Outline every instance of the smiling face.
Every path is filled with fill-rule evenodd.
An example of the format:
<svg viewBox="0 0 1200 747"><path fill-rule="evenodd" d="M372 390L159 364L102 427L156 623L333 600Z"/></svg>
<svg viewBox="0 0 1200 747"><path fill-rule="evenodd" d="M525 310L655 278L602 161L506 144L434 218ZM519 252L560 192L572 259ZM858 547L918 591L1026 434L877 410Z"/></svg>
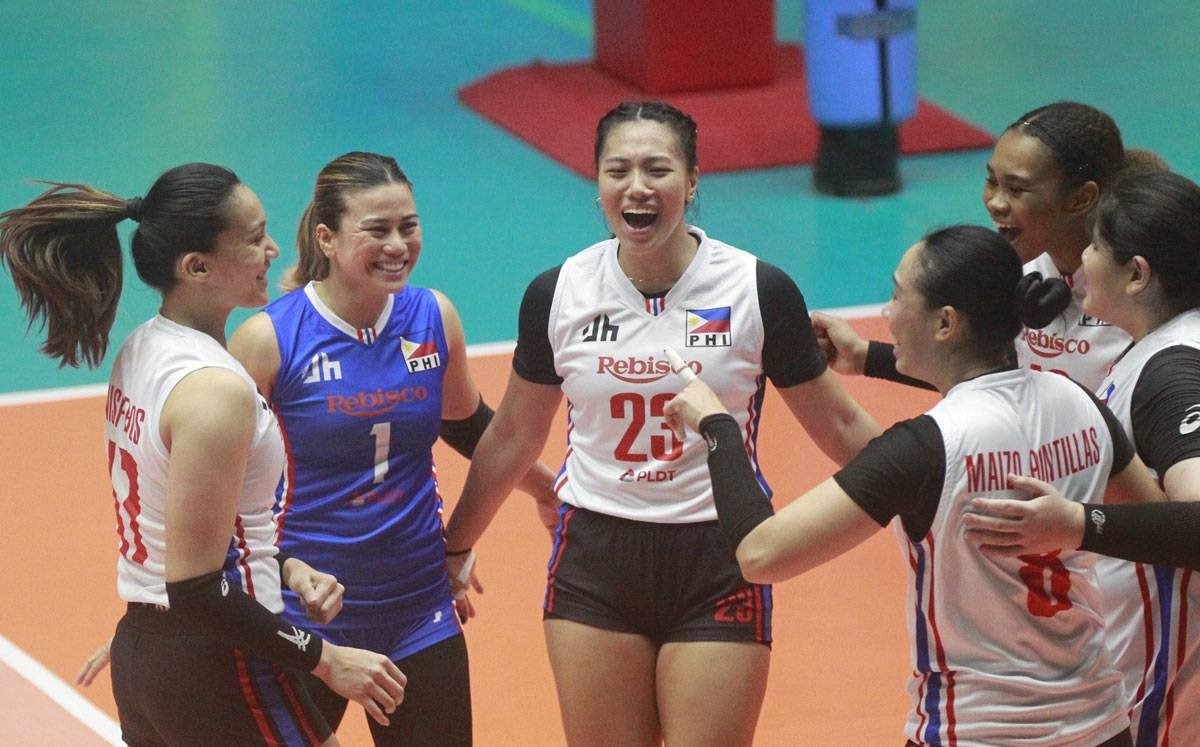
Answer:
<svg viewBox="0 0 1200 747"><path fill-rule="evenodd" d="M909 248L903 256L893 276L893 293L882 313L887 322L895 347L896 367L899 372L912 377L929 380L928 364L933 359L934 345L934 332L937 326L937 310L929 310L926 299L917 288L920 254L924 247L924 241Z"/></svg>
<svg viewBox="0 0 1200 747"><path fill-rule="evenodd" d="M230 307L255 307L265 305L269 299L267 273L271 260L279 255L278 247L266 231L266 218L264 209L257 195L243 184L238 184L230 194L226 207L227 226L216 238L213 251L204 258L214 287L227 298Z"/></svg>
<svg viewBox="0 0 1200 747"><path fill-rule="evenodd" d="M1086 294L1081 305L1085 314L1119 326L1126 321L1121 313L1126 296L1125 288L1131 274L1128 266L1117 261L1112 252L1099 237L1094 235L1092 244L1085 249L1082 258L1082 265L1086 286Z"/></svg>
<svg viewBox="0 0 1200 747"><path fill-rule="evenodd" d="M1053 248L1076 242L1082 233L1081 216L1066 210L1070 196L1051 150L1035 137L1010 129L1001 136L987 165L987 173L983 193L983 202L997 229L1012 245L1024 263Z"/></svg>
<svg viewBox="0 0 1200 747"><path fill-rule="evenodd" d="M411 188L406 184L390 182L348 194L339 227L334 230L322 223L317 226L316 233L321 249L330 259L330 280L365 290L375 289L383 293L391 293L401 290L406 284L419 257L422 246L421 227Z"/></svg>
<svg viewBox="0 0 1200 747"><path fill-rule="evenodd" d="M698 180L698 168L689 169L674 132L668 125L653 120L640 119L617 124L608 133L598 160L598 182L601 205L608 225L619 242L622 252L635 253L674 245L686 237L685 211L687 204L694 196Z"/></svg>

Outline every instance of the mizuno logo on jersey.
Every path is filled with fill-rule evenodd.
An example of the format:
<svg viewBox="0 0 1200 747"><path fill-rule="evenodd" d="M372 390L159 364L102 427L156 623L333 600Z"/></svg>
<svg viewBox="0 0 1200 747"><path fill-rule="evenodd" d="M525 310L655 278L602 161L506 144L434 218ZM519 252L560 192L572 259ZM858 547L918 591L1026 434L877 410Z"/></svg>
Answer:
<svg viewBox="0 0 1200 747"><path fill-rule="evenodd" d="M686 323L685 346L690 347L725 347L731 345L731 306L706 309L686 309Z"/></svg>
<svg viewBox="0 0 1200 747"><path fill-rule="evenodd" d="M618 335L619 325L611 324L608 314L604 314L595 316L582 330L582 340L585 342L613 342L617 341Z"/></svg>
<svg viewBox="0 0 1200 747"><path fill-rule="evenodd" d="M312 356L307 374L303 380L305 384L337 380L342 380L342 373L340 363L330 358L327 353L322 352Z"/></svg>
<svg viewBox="0 0 1200 747"><path fill-rule="evenodd" d="M1079 326L1088 327L1104 327L1111 326L1109 323L1094 317L1084 314L1079 321Z"/></svg>
<svg viewBox="0 0 1200 747"><path fill-rule="evenodd" d="M431 338L422 342L415 342L400 336L401 346L407 369L410 373L414 373L431 370L440 367L441 363L439 354L435 340Z"/></svg>
<svg viewBox="0 0 1200 747"><path fill-rule="evenodd" d="M1200 404L1190 406L1186 414L1179 427L1179 433L1182 435L1188 435L1196 431L1200 426Z"/></svg>
<svg viewBox="0 0 1200 747"><path fill-rule="evenodd" d="M312 639L311 633L303 631L292 625L292 633L289 634L283 631L277 631L277 634L294 645L302 652L306 651L308 646Z"/></svg>

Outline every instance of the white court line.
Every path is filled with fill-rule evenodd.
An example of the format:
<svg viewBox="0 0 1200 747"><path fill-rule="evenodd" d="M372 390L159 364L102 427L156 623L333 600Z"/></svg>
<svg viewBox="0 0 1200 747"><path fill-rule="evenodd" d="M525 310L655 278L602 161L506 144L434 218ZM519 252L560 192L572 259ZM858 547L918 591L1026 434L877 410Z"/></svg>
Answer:
<svg viewBox="0 0 1200 747"><path fill-rule="evenodd" d="M0 661L11 668L107 742L118 747L123 745L120 728L117 722L75 690L67 683L30 656L4 636L0 634Z"/></svg>
<svg viewBox="0 0 1200 747"><path fill-rule="evenodd" d="M46 389L0 394L0 407L56 402L104 395L106 391L105 383L79 386ZM821 309L822 312L848 319L856 319L878 317L883 307L883 304L875 304ZM469 345L467 349L468 357L477 357L506 354L511 354L515 348L515 341L502 341L498 342Z"/></svg>

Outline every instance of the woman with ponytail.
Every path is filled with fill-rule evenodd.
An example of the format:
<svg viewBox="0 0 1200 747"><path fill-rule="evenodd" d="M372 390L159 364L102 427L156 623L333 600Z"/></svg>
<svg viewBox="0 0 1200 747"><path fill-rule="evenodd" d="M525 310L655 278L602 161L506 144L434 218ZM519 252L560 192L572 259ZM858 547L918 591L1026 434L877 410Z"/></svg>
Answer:
<svg viewBox="0 0 1200 747"><path fill-rule="evenodd" d="M119 536L118 593L129 604L111 643L113 686L124 740L130 745L337 744L332 732L306 691L302 676L308 671L385 722L403 697L404 675L384 656L328 643L282 620L281 574L298 588L336 587L336 580L297 561L278 562L271 506L283 463L283 446L276 420L256 393L253 380L225 348L225 326L231 310L267 302L267 269L279 251L267 232L265 214L257 196L226 168L194 162L164 172L143 198L126 199L82 184L57 184L29 204L0 214L0 260L7 266L31 322L44 322L48 334L42 351L66 365L98 365L104 357L122 283L122 253L116 227L126 217L140 223L132 236L132 256L140 278L163 295L160 311L127 338L114 358L107 399L105 430Z"/></svg>
<svg viewBox="0 0 1200 747"><path fill-rule="evenodd" d="M1163 172L1146 171L1124 175L1099 201L1092 242L1081 257L1087 288L1083 311L1129 334L1133 342L1114 364L1098 391L1161 484L1169 503L1146 506L1088 506L1086 524L1082 508L1065 506L1052 485L1029 484L1030 492L1049 496L1029 501L979 500L977 508L994 516L972 518L974 540L995 556L1044 551L1036 548L1078 547L1138 563L1101 558L1108 636L1116 664L1124 672L1137 744L1200 744L1200 585L1191 572L1173 566L1197 568L1196 549L1200 544L1200 380L1200 186L1182 176Z"/></svg>
<svg viewBox="0 0 1200 747"><path fill-rule="evenodd" d="M895 340L897 370L935 385L944 399L926 414L894 425L836 474L774 515L771 503L760 490L733 423L707 385L697 378L666 406L669 420L679 431L688 426L707 438L714 495L721 528L747 579L761 583L786 579L826 562L866 540L894 518L909 567L909 610L913 671L908 687L913 703L905 729L909 744L1023 744L1085 747L1131 745L1120 675L1108 657L1094 557L1073 551L995 561L962 540L962 518L973 495L1012 496L1009 474L1041 476L1076 501L1150 498L1156 490L1115 418L1081 387L1064 377L1018 368L1010 360L1011 341L1023 326L1036 328L1059 315L1070 296L1061 280L1022 274L1020 261L1000 234L980 227L956 226L931 233L905 253L894 275L894 294L883 311Z"/></svg>
<svg viewBox="0 0 1200 747"><path fill-rule="evenodd" d="M473 554L447 555L433 446L439 438L469 459L492 416L470 374L463 327L453 303L441 292L409 283L425 245L412 184L393 157L367 152L349 152L323 166L297 232L298 263L283 282L289 292L246 321L232 336L229 350L244 363L278 417L288 443L286 478L276 492L281 551L334 573L346 588L341 615L316 629L330 641L361 646L388 656L407 674L411 685L387 728L368 721L375 745L470 745L473 737L468 652L461 625L474 613L467 595ZM552 472L539 463L527 472L521 488L535 497L544 525L554 526L558 502L551 490ZM326 719L337 729L347 710L347 697L312 679L309 688ZM285 593L285 620L301 625L307 614L301 596Z"/></svg>
<svg viewBox="0 0 1200 747"><path fill-rule="evenodd" d="M1015 337L1016 359L1021 366L1068 375L1095 393L1112 362L1129 343L1129 334L1086 313L1081 306L1087 288L1081 258L1091 239L1091 220L1099 200L1120 174L1135 170L1168 170L1162 159L1149 151L1125 148L1119 128L1107 113L1079 102L1061 101L1032 109L1008 126L998 140L986 167L982 201L997 232L1007 239L1029 273L1037 271L1047 278L1062 278L1070 287L1070 304L1040 329L1024 328ZM832 368L843 374L860 374L918 385L922 384L898 375L890 345L860 339L845 321L817 312L812 319Z"/></svg>

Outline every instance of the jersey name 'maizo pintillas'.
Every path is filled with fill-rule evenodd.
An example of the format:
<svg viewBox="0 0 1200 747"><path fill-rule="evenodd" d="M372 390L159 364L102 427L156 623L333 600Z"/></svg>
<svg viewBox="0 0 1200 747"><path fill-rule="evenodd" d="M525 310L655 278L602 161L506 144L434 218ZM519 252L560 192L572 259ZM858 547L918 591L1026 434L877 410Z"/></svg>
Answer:
<svg viewBox="0 0 1200 747"><path fill-rule="evenodd" d="M1025 475L1049 482L1078 473L1099 463L1101 455L1097 430L1093 427L1058 438L1029 450L1027 454L1014 450L980 452L963 457L968 481L968 488L972 492L1002 491L1008 488L1007 475Z"/></svg>

